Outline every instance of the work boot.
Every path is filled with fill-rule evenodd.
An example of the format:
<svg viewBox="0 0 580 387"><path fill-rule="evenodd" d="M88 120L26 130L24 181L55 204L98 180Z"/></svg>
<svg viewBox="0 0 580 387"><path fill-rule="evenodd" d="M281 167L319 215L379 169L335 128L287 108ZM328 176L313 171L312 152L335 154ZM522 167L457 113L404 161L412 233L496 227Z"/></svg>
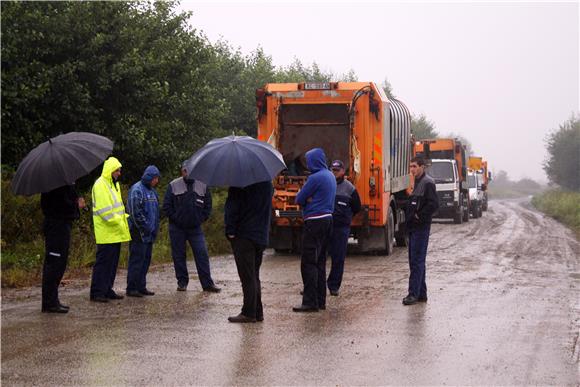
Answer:
<svg viewBox="0 0 580 387"><path fill-rule="evenodd" d="M240 314L236 316L228 317L228 321L234 323L254 323L258 320L255 318L249 317L244 315L240 313Z"/></svg>
<svg viewBox="0 0 580 387"><path fill-rule="evenodd" d="M203 287L203 291L208 292L217 293L221 292L221 289L216 286L214 285L216 284L212 284L208 286L204 288Z"/></svg>
<svg viewBox="0 0 580 387"><path fill-rule="evenodd" d="M42 312L45 313L62 313L60 314L68 313L69 309L67 308L62 307L61 305L57 305L57 306L46 307L42 307Z"/></svg>
<svg viewBox="0 0 580 387"><path fill-rule="evenodd" d="M337 290L329 290L330 294L330 295L334 296L338 296L339 295L339 291Z"/></svg>
<svg viewBox="0 0 580 387"><path fill-rule="evenodd" d="M187 285L182 285L178 284L177 291L186 291L187 289Z"/></svg>
<svg viewBox="0 0 580 387"><path fill-rule="evenodd" d="M405 297L402 302L405 305L413 305L419 302L417 297L410 295L409 295Z"/></svg>
<svg viewBox="0 0 580 387"><path fill-rule="evenodd" d="M153 292L147 289L144 289L139 291L142 295L147 296L151 296L155 295L155 292Z"/></svg>
<svg viewBox="0 0 580 387"><path fill-rule="evenodd" d="M296 312L318 312L319 310L319 308L305 305L298 305L300 306L293 307L293 311Z"/></svg>
<svg viewBox="0 0 580 387"><path fill-rule="evenodd" d="M124 298L125 297L114 292L107 295L108 300L109 299L114 300L120 300Z"/></svg>
<svg viewBox="0 0 580 387"><path fill-rule="evenodd" d="M134 290L129 290L131 291L127 291L126 294L129 297L133 297L140 298L145 296L140 292L135 290Z"/></svg>
<svg viewBox="0 0 580 387"><path fill-rule="evenodd" d="M109 298L108 297L100 296L91 296L90 299L90 301L102 303L105 303L109 302Z"/></svg>
<svg viewBox="0 0 580 387"><path fill-rule="evenodd" d="M422 302L426 303L428 300L427 296L421 296L418 298L418 302Z"/></svg>

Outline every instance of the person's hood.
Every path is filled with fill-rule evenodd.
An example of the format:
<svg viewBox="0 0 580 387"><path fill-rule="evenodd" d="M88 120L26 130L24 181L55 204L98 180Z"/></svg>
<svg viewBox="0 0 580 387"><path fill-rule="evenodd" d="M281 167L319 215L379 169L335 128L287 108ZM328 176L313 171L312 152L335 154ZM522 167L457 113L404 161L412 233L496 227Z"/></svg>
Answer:
<svg viewBox="0 0 580 387"><path fill-rule="evenodd" d="M101 176L109 181L112 181L112 176L111 176L113 172L122 167L122 165L118 159L114 157L110 157L104 162Z"/></svg>
<svg viewBox="0 0 580 387"><path fill-rule="evenodd" d="M150 186L151 182L152 181L154 177L158 177L160 176L160 172L158 168L154 165L149 165L145 170L143 174L141 179L142 183L148 186Z"/></svg>
<svg viewBox="0 0 580 387"><path fill-rule="evenodd" d="M326 161L326 157L323 149L319 148L314 148L307 152L305 156L306 156L307 166L309 170L313 173L317 172L323 169L328 169Z"/></svg>

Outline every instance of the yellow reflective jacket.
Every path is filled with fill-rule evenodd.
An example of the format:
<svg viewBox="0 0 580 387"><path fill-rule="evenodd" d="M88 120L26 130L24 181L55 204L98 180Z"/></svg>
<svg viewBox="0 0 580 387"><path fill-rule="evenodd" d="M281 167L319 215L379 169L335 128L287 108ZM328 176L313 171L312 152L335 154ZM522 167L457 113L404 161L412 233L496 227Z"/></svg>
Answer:
<svg viewBox="0 0 580 387"><path fill-rule="evenodd" d="M104 162L102 174L96 181L92 189L92 199L93 219L96 242L98 244L106 244L124 242L131 240L127 219L130 216L125 213L119 182L113 183L111 174L123 165L114 157L110 157Z"/></svg>

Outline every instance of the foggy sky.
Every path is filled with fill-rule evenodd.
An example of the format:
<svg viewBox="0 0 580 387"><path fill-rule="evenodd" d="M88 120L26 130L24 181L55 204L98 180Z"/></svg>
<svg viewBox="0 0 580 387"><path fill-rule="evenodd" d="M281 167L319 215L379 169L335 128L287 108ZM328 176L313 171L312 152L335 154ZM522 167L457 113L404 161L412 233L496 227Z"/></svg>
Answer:
<svg viewBox="0 0 580 387"><path fill-rule="evenodd" d="M579 7L577 2L558 3L518 2L423 3L381 2L359 3L334 1L281 3L261 2L189 2L181 3L181 9L194 11L190 21L193 27L204 32L212 43L222 37L246 54L260 46L272 57L275 65L289 65L295 57L308 65L315 61L323 69L342 74L353 68L360 81L374 81L380 85L387 76L396 96L405 102L413 114L424 113L436 126L440 134L457 133L470 140L476 154L487 159L495 172L504 169L513 181L526 176L545 182L546 178L541 165L546 156L543 138L579 110Z"/></svg>

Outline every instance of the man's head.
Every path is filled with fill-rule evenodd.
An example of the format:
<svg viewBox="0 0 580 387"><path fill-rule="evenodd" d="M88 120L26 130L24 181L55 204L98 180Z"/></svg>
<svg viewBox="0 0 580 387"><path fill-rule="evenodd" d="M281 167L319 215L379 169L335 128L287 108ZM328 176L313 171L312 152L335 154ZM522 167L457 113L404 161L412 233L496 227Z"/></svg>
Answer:
<svg viewBox="0 0 580 387"><path fill-rule="evenodd" d="M344 163L340 160L334 160L331 165L331 169L334 175L337 179L343 178L345 174L345 170Z"/></svg>
<svg viewBox="0 0 580 387"><path fill-rule="evenodd" d="M142 182L152 187L154 187L158 184L160 175L159 169L155 166L153 165L149 165L145 170L142 177Z"/></svg>
<svg viewBox="0 0 580 387"><path fill-rule="evenodd" d="M181 176L184 178L186 178L188 174L187 167L186 168L187 159L185 162L184 160L181 166Z"/></svg>
<svg viewBox="0 0 580 387"><path fill-rule="evenodd" d="M117 168L119 169L114 170L111 174L112 179L115 181L117 181L119 178L121 174L121 168Z"/></svg>
<svg viewBox="0 0 580 387"><path fill-rule="evenodd" d="M412 175L416 178L420 177L423 175L425 167L425 160L421 157L416 157L412 158L410 164L410 171Z"/></svg>

